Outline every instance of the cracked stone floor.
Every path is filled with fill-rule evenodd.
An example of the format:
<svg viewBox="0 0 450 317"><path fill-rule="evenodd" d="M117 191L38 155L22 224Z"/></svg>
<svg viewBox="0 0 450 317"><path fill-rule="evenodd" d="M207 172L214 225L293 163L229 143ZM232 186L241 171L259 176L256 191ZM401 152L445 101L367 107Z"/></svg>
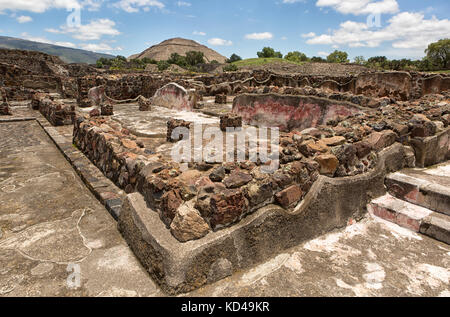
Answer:
<svg viewBox="0 0 450 317"><path fill-rule="evenodd" d="M37 123L31 122L0 123L0 296L164 296L137 261L116 228L116 224L106 210L87 189L71 167ZM238 273L213 285L208 286L187 295L199 296L450 296L450 246L401 228L395 225L368 216L363 221L290 249L258 266ZM81 272L80 288L70 289L66 283L71 273L66 270L78 264ZM63 127L64 136L70 137L70 131Z"/></svg>

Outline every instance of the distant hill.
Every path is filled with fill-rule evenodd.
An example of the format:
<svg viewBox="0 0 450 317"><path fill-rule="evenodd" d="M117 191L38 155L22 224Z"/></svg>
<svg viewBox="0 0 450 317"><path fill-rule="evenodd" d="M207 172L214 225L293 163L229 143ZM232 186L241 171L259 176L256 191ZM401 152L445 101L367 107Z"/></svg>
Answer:
<svg viewBox="0 0 450 317"><path fill-rule="evenodd" d="M106 58L114 58L115 56L107 54L102 54L84 50L76 49L65 47L49 44L30 41L16 38L0 36L0 48L25 50L42 52L51 55L57 56L63 61L67 63L80 63L95 64L98 59L103 57Z"/></svg>
<svg viewBox="0 0 450 317"><path fill-rule="evenodd" d="M164 60L168 60L173 53L177 53L183 56L190 51L199 51L203 53L205 57L206 62L210 62L214 60L218 61L220 63L226 63L227 58L223 56L217 52L211 49L192 40L185 39L181 38L175 38L164 41L157 45L151 47L141 53L130 56L129 59L142 59L146 57L159 61Z"/></svg>

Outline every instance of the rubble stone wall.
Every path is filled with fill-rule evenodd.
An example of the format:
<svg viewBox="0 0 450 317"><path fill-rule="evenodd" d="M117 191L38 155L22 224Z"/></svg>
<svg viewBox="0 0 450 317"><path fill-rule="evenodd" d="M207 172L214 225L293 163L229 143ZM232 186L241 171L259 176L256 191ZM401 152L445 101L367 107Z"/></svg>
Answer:
<svg viewBox="0 0 450 317"><path fill-rule="evenodd" d="M33 95L32 102L32 107L39 110L47 119L53 126L72 125L75 115L75 105L70 105L64 104L62 101L54 100L48 95L44 93L37 93Z"/></svg>

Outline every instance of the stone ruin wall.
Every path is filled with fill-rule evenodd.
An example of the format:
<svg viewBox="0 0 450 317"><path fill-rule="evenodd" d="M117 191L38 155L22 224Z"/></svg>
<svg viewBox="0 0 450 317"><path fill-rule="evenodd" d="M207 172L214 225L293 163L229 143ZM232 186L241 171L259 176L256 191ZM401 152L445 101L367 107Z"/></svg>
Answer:
<svg viewBox="0 0 450 317"><path fill-rule="evenodd" d="M43 54L36 54L20 51L12 55L9 50L0 50L0 86L5 86L9 100L24 100L31 99L32 94L36 91L51 92L59 92L63 98L75 98L84 107L87 102L87 93L89 89L101 85L106 85L108 96L114 99L133 99L140 95L147 98L152 97L156 90L168 83L173 82L177 83L188 89L196 88L201 95L238 94L248 92L245 88L266 86L289 87L295 88L308 86L342 93L347 92L357 95L361 94L372 97L389 97L402 100L417 99L426 94L437 93L450 88L450 76L417 73L397 72L370 72L353 75L330 76L324 75L284 75L276 74L266 71L248 71L210 75L191 76L170 74L132 73L123 74L117 73L103 73L88 65L74 64L64 64L59 59Z"/></svg>
<svg viewBox="0 0 450 317"><path fill-rule="evenodd" d="M421 106L426 100L413 104L402 102L384 105L382 114L378 110L355 108L351 105L339 103L329 100L313 118L321 121L316 128L300 127L303 131L292 131L281 134L280 167L272 176L260 175L261 164L247 161L236 164L225 164L204 163L193 165L186 176L179 165L147 149L138 139L118 123L108 118L77 118L74 130L74 142L107 176L128 193L137 192L141 193L148 205L159 213L161 219L177 239L184 241L201 238L208 232L233 225L247 215L268 204L276 203L287 210L295 206L306 196L319 174L334 178L339 178L364 174L371 171L377 163L378 153L396 143L405 145L405 161L410 166L428 166L450 159L450 106L447 102L432 104L428 107ZM179 232L181 225L176 213L181 209L198 210L203 230L187 234L185 227L181 236ZM252 102L265 102L286 96L265 94L261 95L246 95L236 98L252 98L244 106L251 107ZM304 96L287 97L297 99L291 102L294 108L306 100ZM341 114L341 109L335 109L337 104L355 112ZM317 98L309 98L310 105L319 105Z"/></svg>

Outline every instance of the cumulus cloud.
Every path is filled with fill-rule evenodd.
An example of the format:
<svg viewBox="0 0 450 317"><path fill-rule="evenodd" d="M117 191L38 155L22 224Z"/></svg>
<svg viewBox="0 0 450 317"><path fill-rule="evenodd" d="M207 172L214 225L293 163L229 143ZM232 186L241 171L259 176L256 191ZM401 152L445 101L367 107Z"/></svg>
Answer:
<svg viewBox="0 0 450 317"><path fill-rule="evenodd" d="M233 44L232 41L226 40L219 38L211 38L213 39L209 39L208 42L210 45L217 46L231 46Z"/></svg>
<svg viewBox="0 0 450 317"><path fill-rule="evenodd" d="M36 13L42 13L50 9L68 9L87 8L90 10L95 10L99 8L104 0L42 0L41 0L0 0L0 13L7 10L12 11L28 11Z"/></svg>
<svg viewBox="0 0 450 317"><path fill-rule="evenodd" d="M15 19L20 23L27 23L33 21L33 19L29 16L20 16Z"/></svg>
<svg viewBox="0 0 450 317"><path fill-rule="evenodd" d="M440 20L433 16L431 19L426 19L422 13L401 12L388 20L388 24L385 28L377 29L371 29L364 23L351 21L347 21L341 24L339 29L333 31L329 34L323 34L310 38L306 43L311 44L338 45L347 45L350 47L378 47L384 42L392 42L392 47L397 48L423 50L431 43L446 37L450 34L450 20L446 19Z"/></svg>
<svg viewBox="0 0 450 317"><path fill-rule="evenodd" d="M119 47L114 48L109 45L106 43L82 43L79 47L85 50L97 52L106 52L117 51L121 51L122 49L123 48Z"/></svg>
<svg viewBox="0 0 450 317"><path fill-rule="evenodd" d="M195 31L194 30L193 35L206 36L206 33L204 32L199 31Z"/></svg>
<svg viewBox="0 0 450 317"><path fill-rule="evenodd" d="M80 40L99 40L103 35L112 36L116 36L121 34L115 27L115 22L111 20L107 19L97 19L99 20L94 20L87 24L78 26L69 26L65 25L60 27L60 29L46 29L46 31L52 33L67 34L71 34L73 38Z"/></svg>
<svg viewBox="0 0 450 317"><path fill-rule="evenodd" d="M304 38L311 38L316 36L317 35L313 32L309 32L311 33L302 34L301 36Z"/></svg>
<svg viewBox="0 0 450 317"><path fill-rule="evenodd" d="M55 45L72 48L76 48L76 44L69 42L52 41L46 38L42 37L34 37L25 32L21 34L21 36L22 38L30 41L38 42L42 43Z"/></svg>
<svg viewBox="0 0 450 317"><path fill-rule="evenodd" d="M315 5L321 8L326 7L330 7L339 12L345 14L363 15L364 14L379 14L388 13L393 14L398 12L399 8L398 4L396 0L383 0L379 1L369 0L318 0Z"/></svg>
<svg viewBox="0 0 450 317"><path fill-rule="evenodd" d="M142 7L144 8L144 11L148 11L150 7L154 7L159 9L163 9L165 7L164 3L161 2L156 0L121 0L118 2L114 3L114 6L123 10L129 13L134 13L139 12L139 8Z"/></svg>
<svg viewBox="0 0 450 317"><path fill-rule="evenodd" d="M256 40L262 40L271 39L273 38L273 34L269 32L264 32L262 33L254 33L245 35L246 40L247 39Z"/></svg>

